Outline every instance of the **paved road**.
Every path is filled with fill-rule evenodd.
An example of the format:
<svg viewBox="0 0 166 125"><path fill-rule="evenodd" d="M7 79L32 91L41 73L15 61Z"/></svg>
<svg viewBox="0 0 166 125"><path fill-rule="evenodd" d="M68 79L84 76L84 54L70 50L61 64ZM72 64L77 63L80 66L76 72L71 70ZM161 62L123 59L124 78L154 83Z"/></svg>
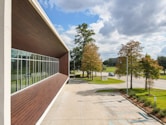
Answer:
<svg viewBox="0 0 166 125"><path fill-rule="evenodd" d="M145 87L145 78L141 78L143 77L139 78L133 78L133 87L141 87L139 88L144 87ZM166 89L166 80L157 79L159 80L154 80L153 87L153 88ZM126 81L126 77L122 76L124 77L119 78ZM130 76L127 78L129 78L129 82L128 83L130 87ZM117 78L116 76L115 78Z"/></svg>
<svg viewBox="0 0 166 125"><path fill-rule="evenodd" d="M79 80L70 81L71 84L67 84L62 91L55 102L45 118L44 119L41 125L161 125L161 124L149 116L141 110L132 104L124 98L118 93L96 93L96 91L100 89L111 88L115 88L120 86L114 85L102 85L88 84L83 82Z"/></svg>
<svg viewBox="0 0 166 125"><path fill-rule="evenodd" d="M133 76L133 89L135 87L144 88L145 86L145 78L139 77L141 78L134 78ZM153 88L166 89L166 80L158 79L159 80L154 80ZM125 87L126 89L126 83L119 85L120 89L121 88ZM103 76L108 76L108 73L107 72L103 72L102 75ZM126 76L124 76L120 78L121 79L125 81L126 81ZM129 83L128 81L129 88L130 86L130 76L128 76ZM97 76L101 76L101 73L97 73ZM116 77L112 77L110 78L115 78L120 79L118 77L114 76Z"/></svg>

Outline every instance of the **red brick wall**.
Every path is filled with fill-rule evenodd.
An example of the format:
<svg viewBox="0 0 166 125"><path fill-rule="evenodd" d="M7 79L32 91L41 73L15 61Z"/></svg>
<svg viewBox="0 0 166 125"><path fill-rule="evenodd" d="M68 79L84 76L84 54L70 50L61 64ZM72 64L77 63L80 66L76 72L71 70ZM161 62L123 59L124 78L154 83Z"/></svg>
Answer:
<svg viewBox="0 0 166 125"><path fill-rule="evenodd" d="M64 83L68 77L68 76L58 73L58 74L40 83L28 88L23 91L11 96L11 116L12 122L11 120L12 125L34 125L38 120L46 109L47 107L55 96Z"/></svg>

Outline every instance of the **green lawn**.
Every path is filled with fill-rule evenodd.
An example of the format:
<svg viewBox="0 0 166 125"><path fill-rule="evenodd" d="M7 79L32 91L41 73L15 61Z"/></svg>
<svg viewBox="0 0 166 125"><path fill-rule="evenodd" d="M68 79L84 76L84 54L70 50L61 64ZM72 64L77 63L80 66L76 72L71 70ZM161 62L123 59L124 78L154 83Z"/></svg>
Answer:
<svg viewBox="0 0 166 125"><path fill-rule="evenodd" d="M158 107L162 109L166 109L166 90L156 89L151 89L151 95L154 95L152 96L148 96L148 92L143 89L139 89L141 88L137 89L130 90L130 93L132 91L136 93L137 96L139 96L143 98L145 98L151 101L152 102L154 102L154 96L156 96L157 100L156 102L157 106Z"/></svg>
<svg viewBox="0 0 166 125"><path fill-rule="evenodd" d="M98 90L95 92L118 92L120 90L116 89L109 89L105 90Z"/></svg>
<svg viewBox="0 0 166 125"><path fill-rule="evenodd" d="M107 80L102 80L101 77L94 77L94 79L92 80L87 79L89 78L85 78L83 79L89 82L89 83L96 84L117 84L122 83L125 81L112 78L108 78Z"/></svg>
<svg viewBox="0 0 166 125"><path fill-rule="evenodd" d="M106 67L106 71L105 69L104 72L115 72L116 68L117 67Z"/></svg>
<svg viewBox="0 0 166 125"><path fill-rule="evenodd" d="M165 79L166 81L166 75L160 75L160 79Z"/></svg>

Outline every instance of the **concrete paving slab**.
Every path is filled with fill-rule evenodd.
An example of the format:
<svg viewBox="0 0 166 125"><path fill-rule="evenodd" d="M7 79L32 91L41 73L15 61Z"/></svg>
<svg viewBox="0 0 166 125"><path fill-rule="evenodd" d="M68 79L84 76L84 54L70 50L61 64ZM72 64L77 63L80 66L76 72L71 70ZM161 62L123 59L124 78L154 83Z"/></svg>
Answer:
<svg viewBox="0 0 166 125"><path fill-rule="evenodd" d="M41 124L42 125L161 125L161 124L152 118L147 115L147 114L131 103L123 97L118 93L96 93L97 90L105 88L109 89L114 87L115 89L116 85L110 86L112 85L101 85L89 84L82 82L81 81L81 85L79 80L76 81L72 83L74 84L67 84L64 88L48 113Z"/></svg>

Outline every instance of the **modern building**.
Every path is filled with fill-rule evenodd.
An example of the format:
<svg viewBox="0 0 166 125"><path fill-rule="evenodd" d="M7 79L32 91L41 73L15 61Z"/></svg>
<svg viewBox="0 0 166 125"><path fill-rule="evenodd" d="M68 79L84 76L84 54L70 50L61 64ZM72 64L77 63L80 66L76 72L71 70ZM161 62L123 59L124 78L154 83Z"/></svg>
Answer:
<svg viewBox="0 0 166 125"><path fill-rule="evenodd" d="M40 121L40 120L46 112L51 104L58 94L69 78L69 51L59 36L54 27L45 13L39 4L38 0L0 0L0 65L0 69L1 73L0 78L0 123L2 125L33 125Z"/></svg>

